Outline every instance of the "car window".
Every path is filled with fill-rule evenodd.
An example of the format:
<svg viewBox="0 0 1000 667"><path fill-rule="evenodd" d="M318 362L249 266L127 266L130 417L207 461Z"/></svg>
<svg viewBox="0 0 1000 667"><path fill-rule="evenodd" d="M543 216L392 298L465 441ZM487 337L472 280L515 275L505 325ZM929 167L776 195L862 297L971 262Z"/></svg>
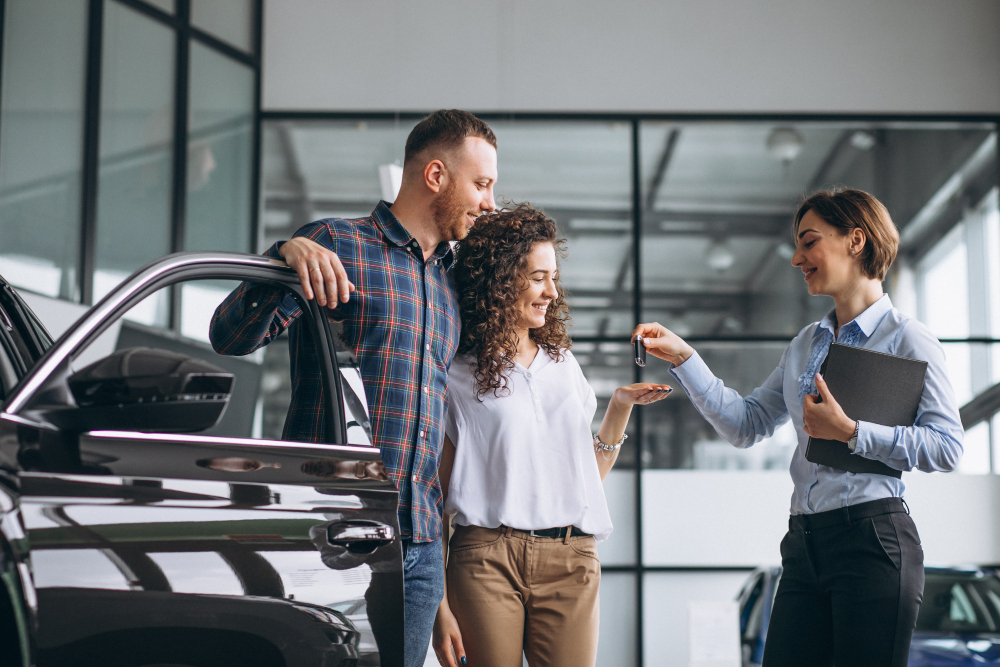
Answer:
<svg viewBox="0 0 1000 667"><path fill-rule="evenodd" d="M8 352L12 362L24 368L20 374L32 367L51 345L52 340L45 329L14 289L0 279L0 327L9 347Z"/></svg>
<svg viewBox="0 0 1000 667"><path fill-rule="evenodd" d="M765 599L763 595L764 579L763 575L757 576L757 578L746 600L744 607L741 612L740 621L743 640L755 640L760 626L760 622L763 610L763 603Z"/></svg>
<svg viewBox="0 0 1000 667"><path fill-rule="evenodd" d="M16 369L7 352L7 343L0 343L0 405L3 405L10 390L18 382L18 374Z"/></svg>
<svg viewBox="0 0 1000 667"><path fill-rule="evenodd" d="M1000 582L993 576L974 576L966 574L957 575L928 573L926 577L923 600L919 612L916 627L916 631L975 633L996 632L1000 624Z"/></svg>
<svg viewBox="0 0 1000 667"><path fill-rule="evenodd" d="M205 362L234 377L230 400L217 425L198 433L215 436L263 439L282 439L292 395L289 349L289 332L285 331L266 345L248 354L234 356L218 354L212 347L209 332L215 311L231 292L241 284L237 281L215 280L194 280L181 282L153 293L127 311L109 330L75 358L90 364L113 353L134 348L149 348L181 354ZM312 340L312 325L307 314L299 319L302 335ZM160 324L172 318L164 315L163 308L169 308L178 325L172 330ZM231 462L207 462L206 465L236 465ZM73 370L78 373L84 366L74 360Z"/></svg>
<svg viewBox="0 0 1000 667"><path fill-rule="evenodd" d="M0 341L17 377L21 377L34 363L37 358L29 341L25 339L23 323L19 326L19 314L17 310L8 306L0 301Z"/></svg>

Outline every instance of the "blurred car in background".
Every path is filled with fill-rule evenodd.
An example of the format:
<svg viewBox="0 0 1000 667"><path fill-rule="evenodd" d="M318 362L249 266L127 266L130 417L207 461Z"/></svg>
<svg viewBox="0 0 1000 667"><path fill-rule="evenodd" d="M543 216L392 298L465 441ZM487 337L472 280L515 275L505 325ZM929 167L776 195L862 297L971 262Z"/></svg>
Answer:
<svg viewBox="0 0 1000 667"><path fill-rule="evenodd" d="M976 567L928 567L924 568L926 575L924 593L910 650L908 667L952 667L1000 665L1000 578L996 569ZM780 566L755 569L737 596L744 667L759 666L762 662L767 631L774 599L781 573Z"/></svg>

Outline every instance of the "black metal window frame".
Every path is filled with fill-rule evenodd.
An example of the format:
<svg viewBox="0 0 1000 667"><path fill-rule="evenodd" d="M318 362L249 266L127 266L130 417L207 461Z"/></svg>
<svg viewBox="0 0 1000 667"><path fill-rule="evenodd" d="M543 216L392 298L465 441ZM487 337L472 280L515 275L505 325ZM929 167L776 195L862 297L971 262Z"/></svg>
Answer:
<svg viewBox="0 0 1000 667"><path fill-rule="evenodd" d="M930 114L865 114L649 113L576 113L518 112L504 113L471 111L485 121L615 122L629 123L631 130L631 200L633 292L633 318L636 323L641 322L643 286L641 260L643 197L640 144L640 125L645 121L697 122L702 121L733 122L774 122L783 123L806 122L935 122L992 124L995 131L1000 130L1000 116L983 114L952 115ZM602 572L632 574L634 578L636 605L636 629L635 662L638 667L644 667L644 580L647 573L670 572L751 572L753 568L695 566L687 567L646 565L643 558L642 451L636 457L634 470L635 536L635 564L602 566ZM267 110L260 113L260 121L417 121L431 112L311 111ZM790 342L790 336L736 335L732 336L691 336L689 342ZM943 343L1000 343L1000 338L962 338L958 339L939 339ZM573 338L574 342L622 342L620 338L605 336L581 336ZM634 415L637 442L643 443L643 413L639 410ZM643 369L634 365L634 382L642 382ZM998 405L1000 411L1000 389L994 387ZM1000 183L1000 158L997 164L997 182Z"/></svg>
<svg viewBox="0 0 1000 667"><path fill-rule="evenodd" d="M190 61L190 44L195 41L221 55L251 68L254 74L250 219L251 239L257 238L260 150L261 51L262 39L263 0L252 0L252 53L246 52L191 24L190 19L191 0L175 0L175 12L171 14L142 0L88 0L86 35L85 91L84 103L79 261L78 266L79 301L86 305L93 305L94 272L96 267L97 207L99 180L102 57L105 2L113 2L131 8L144 16L172 29L176 38L174 97L170 239L171 252L183 251L186 208L187 150L188 136ZM170 328L179 326L179 300L172 294ZM2 56L2 41L5 0L0 0L0 56Z"/></svg>

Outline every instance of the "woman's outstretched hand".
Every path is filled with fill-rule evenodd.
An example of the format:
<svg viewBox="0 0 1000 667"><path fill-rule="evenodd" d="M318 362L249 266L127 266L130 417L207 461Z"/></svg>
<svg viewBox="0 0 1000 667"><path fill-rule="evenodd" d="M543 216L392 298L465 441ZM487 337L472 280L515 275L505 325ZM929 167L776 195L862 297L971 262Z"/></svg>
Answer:
<svg viewBox="0 0 1000 667"><path fill-rule="evenodd" d="M439 607L434 624L432 645L439 664L445 667L460 667L467 664L460 630L456 618L444 600Z"/></svg>
<svg viewBox="0 0 1000 667"><path fill-rule="evenodd" d="M833 396L821 375L817 372L815 379L818 394L807 394L803 400L803 429L809 436L821 439L847 442L853 436L856 426L856 422L848 417Z"/></svg>
<svg viewBox="0 0 1000 667"><path fill-rule="evenodd" d="M648 352L677 366L685 362L693 353L693 349L681 338L660 324L654 323L639 324L634 331L631 339L634 343L636 335L641 335L645 346Z"/></svg>
<svg viewBox="0 0 1000 667"><path fill-rule="evenodd" d="M615 390L612 398L612 402L616 402L624 406L639 405L646 405L666 398L673 389L669 386L664 384L648 383L638 383L620 387Z"/></svg>

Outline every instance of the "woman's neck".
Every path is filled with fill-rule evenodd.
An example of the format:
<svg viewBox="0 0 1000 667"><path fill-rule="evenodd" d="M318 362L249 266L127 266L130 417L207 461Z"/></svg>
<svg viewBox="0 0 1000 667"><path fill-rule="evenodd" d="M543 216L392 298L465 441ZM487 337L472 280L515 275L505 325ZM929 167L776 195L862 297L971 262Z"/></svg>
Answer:
<svg viewBox="0 0 1000 667"><path fill-rule="evenodd" d="M865 279L849 290L834 297L837 322L834 335L839 335L839 330L842 325L853 320L875 303L884 295L881 282L873 279Z"/></svg>
<svg viewBox="0 0 1000 667"><path fill-rule="evenodd" d="M520 365L526 368L531 364L538 352L539 348L536 342L532 340L528 329L519 329L516 331L518 338L516 360Z"/></svg>

